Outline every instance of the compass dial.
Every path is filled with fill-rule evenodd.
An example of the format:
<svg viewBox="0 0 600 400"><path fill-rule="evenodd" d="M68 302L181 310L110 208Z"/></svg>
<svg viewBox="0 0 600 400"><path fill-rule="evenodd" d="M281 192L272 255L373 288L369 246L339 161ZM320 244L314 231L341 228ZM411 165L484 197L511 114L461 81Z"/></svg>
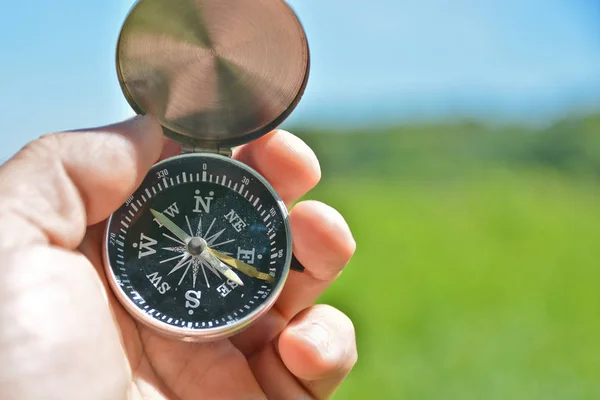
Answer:
<svg viewBox="0 0 600 400"><path fill-rule="evenodd" d="M166 333L200 340L228 336L240 330L268 310L280 292L288 273L291 256L291 240L285 205L265 180L247 166L224 156L189 154L169 159L155 165L139 188L109 220L106 241L106 262L109 279L117 296L130 312L143 322Z"/></svg>

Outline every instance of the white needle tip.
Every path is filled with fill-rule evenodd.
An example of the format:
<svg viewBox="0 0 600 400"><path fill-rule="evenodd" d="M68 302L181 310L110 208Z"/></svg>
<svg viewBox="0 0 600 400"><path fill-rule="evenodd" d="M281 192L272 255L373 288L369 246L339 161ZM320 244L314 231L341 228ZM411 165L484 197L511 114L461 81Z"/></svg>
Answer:
<svg viewBox="0 0 600 400"><path fill-rule="evenodd" d="M224 273L224 274L228 279L234 282L240 286L244 286L244 285L242 281L232 270L229 270Z"/></svg>

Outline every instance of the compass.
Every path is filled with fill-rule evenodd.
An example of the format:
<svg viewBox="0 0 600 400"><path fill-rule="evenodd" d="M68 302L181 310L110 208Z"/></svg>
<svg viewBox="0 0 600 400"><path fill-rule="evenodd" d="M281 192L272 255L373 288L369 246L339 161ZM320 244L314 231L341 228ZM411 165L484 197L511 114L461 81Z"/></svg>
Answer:
<svg viewBox="0 0 600 400"><path fill-rule="evenodd" d="M191 341L207 341L228 337L244 329L265 314L277 299L289 274L304 271L292 253L292 240L286 206L273 188L258 172L231 157L231 148L259 138L281 124L297 105L305 89L309 73L309 51L305 33L295 14L283 0L139 0L130 11L120 33L117 50L117 70L122 90L131 107L139 114L152 114L158 118L166 136L182 144L182 154L162 161L153 166L133 195L109 218L105 241L105 263L108 280L115 295L132 316L159 333Z"/></svg>

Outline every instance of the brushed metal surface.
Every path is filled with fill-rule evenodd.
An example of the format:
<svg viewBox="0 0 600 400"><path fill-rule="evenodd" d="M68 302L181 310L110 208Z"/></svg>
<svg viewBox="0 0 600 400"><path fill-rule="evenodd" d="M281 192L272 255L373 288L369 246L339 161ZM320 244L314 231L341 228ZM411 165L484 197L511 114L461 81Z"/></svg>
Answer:
<svg viewBox="0 0 600 400"><path fill-rule="evenodd" d="M247 142L267 133L283 122L296 106L306 87L310 66L309 50L305 32L295 14L283 0L139 0L130 11L120 34L117 51L117 68L122 89L128 101L135 111L141 114L151 113L159 118L167 136L180 142L208 148L233 146Z"/></svg>

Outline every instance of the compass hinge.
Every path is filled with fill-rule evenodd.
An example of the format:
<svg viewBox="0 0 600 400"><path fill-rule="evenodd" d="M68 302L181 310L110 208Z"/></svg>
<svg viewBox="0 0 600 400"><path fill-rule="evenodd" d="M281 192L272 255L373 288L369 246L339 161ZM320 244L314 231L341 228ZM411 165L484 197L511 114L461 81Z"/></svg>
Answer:
<svg viewBox="0 0 600 400"><path fill-rule="evenodd" d="M223 155L228 157L232 157L232 148L209 148L198 146L187 144L182 144L182 153L211 153Z"/></svg>

